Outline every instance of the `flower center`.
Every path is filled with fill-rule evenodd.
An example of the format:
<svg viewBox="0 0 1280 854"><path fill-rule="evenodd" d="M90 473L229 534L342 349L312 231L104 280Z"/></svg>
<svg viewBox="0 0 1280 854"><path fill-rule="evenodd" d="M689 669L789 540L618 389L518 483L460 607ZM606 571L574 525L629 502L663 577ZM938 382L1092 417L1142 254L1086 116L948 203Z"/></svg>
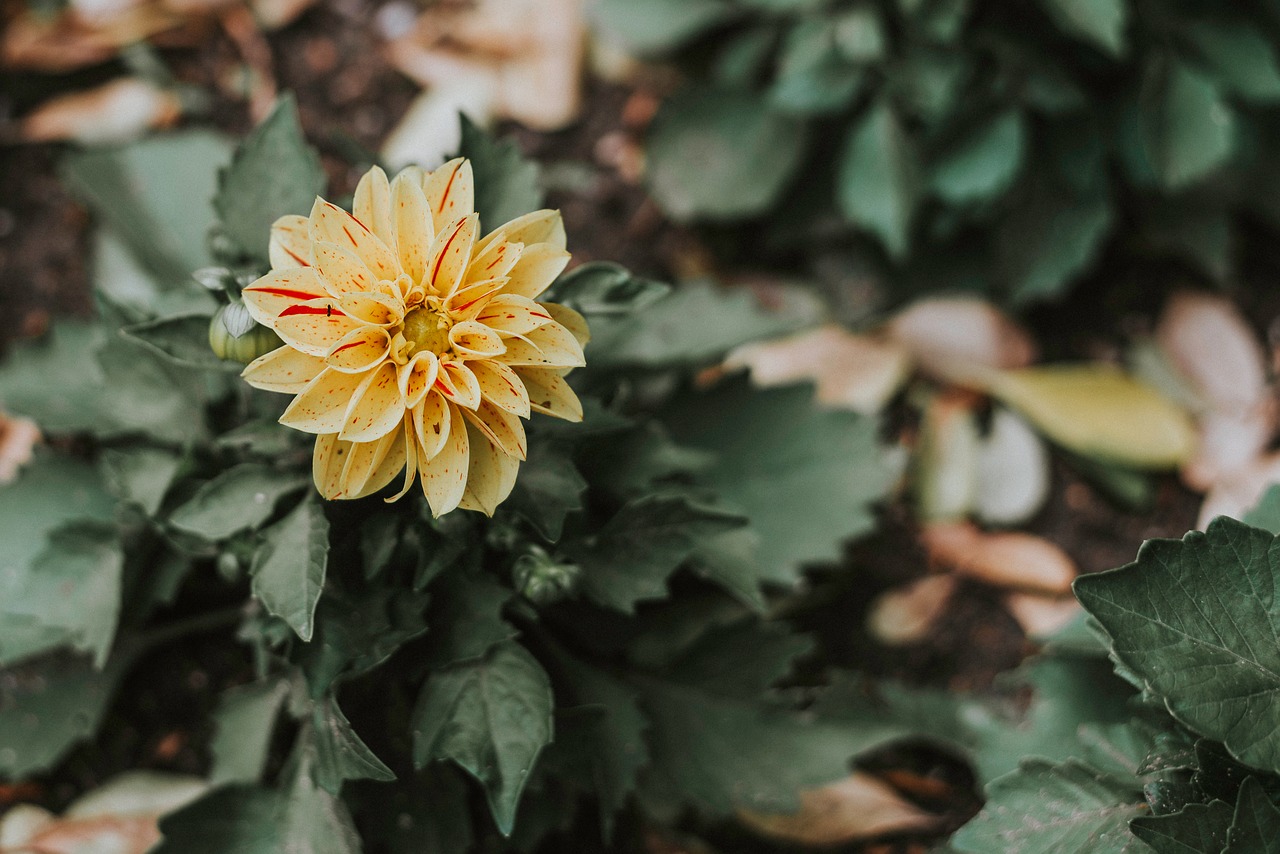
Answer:
<svg viewBox="0 0 1280 854"><path fill-rule="evenodd" d="M411 346L407 356L425 350L440 355L450 348L449 332L452 322L444 314L424 306L412 310L405 316L402 333Z"/></svg>

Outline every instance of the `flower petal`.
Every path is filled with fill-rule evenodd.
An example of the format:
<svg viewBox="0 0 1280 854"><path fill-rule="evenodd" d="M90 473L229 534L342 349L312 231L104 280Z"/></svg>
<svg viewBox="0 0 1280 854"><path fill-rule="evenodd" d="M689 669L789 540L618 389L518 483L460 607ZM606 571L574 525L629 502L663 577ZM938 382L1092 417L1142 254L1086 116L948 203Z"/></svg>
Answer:
<svg viewBox="0 0 1280 854"><path fill-rule="evenodd" d="M353 443L342 477L344 489L343 497L353 499L366 496L384 488L404 467L406 455L404 423L399 429L390 431L382 438L373 442Z"/></svg>
<svg viewBox="0 0 1280 854"><path fill-rule="evenodd" d="M473 362L468 365L477 379L483 397L498 407L517 416L528 418L531 412L528 392L515 370L498 362L481 360Z"/></svg>
<svg viewBox="0 0 1280 854"><path fill-rule="evenodd" d="M585 318L579 312L566 306L554 303L545 303L541 306L550 314L555 321L568 330L583 348L589 343L591 337L589 327Z"/></svg>
<svg viewBox="0 0 1280 854"><path fill-rule="evenodd" d="M449 402L468 409L474 409L481 402L481 391L474 373L461 363L451 359L441 361L435 387Z"/></svg>
<svg viewBox="0 0 1280 854"><path fill-rule="evenodd" d="M407 409L414 409L434 384L439 370L438 356L429 351L420 351L398 369L398 385Z"/></svg>
<svg viewBox="0 0 1280 854"><path fill-rule="evenodd" d="M379 238L394 252L396 247L396 236L393 226L391 212L391 196L389 184L386 173L376 165L363 175L357 185L353 200L353 216Z"/></svg>
<svg viewBox="0 0 1280 854"><path fill-rule="evenodd" d="M310 234L313 242L330 242L351 251L360 258L379 279L395 279L400 272L398 260L384 242L359 221L340 208L317 197L310 216Z"/></svg>
<svg viewBox="0 0 1280 854"><path fill-rule="evenodd" d="M503 294L490 300L477 315L475 320L499 332L511 335L523 335L553 320L553 316L543 306L528 298L509 294Z"/></svg>
<svg viewBox="0 0 1280 854"><path fill-rule="evenodd" d="M372 376L372 372L365 374L352 374L326 369L294 398L279 419L279 423L309 433L338 433L346 420L346 416L353 398L362 385Z"/></svg>
<svg viewBox="0 0 1280 854"><path fill-rule="evenodd" d="M370 442L381 438L394 429L402 422L406 411L397 380L397 366L391 362L385 362L373 372L371 377L355 394L339 435L341 439L354 442Z"/></svg>
<svg viewBox="0 0 1280 854"><path fill-rule="evenodd" d="M457 158L444 164L424 179L423 190L433 217L436 233L442 231L445 225L474 212L474 178L470 162L463 158Z"/></svg>
<svg viewBox="0 0 1280 854"><path fill-rule="evenodd" d="M392 215L396 233L398 253L403 270L408 274L415 284L421 284L428 268L429 252L435 236L433 221L427 201L420 184L402 172L392 183Z"/></svg>
<svg viewBox="0 0 1280 854"><path fill-rule="evenodd" d="M332 297L326 297L296 303L284 309L272 324L278 335L288 344L310 355L326 356L343 337L361 325L359 321L347 315L336 303Z"/></svg>
<svg viewBox="0 0 1280 854"><path fill-rule="evenodd" d="M510 280L504 291L534 299L549 287L565 268L571 256L567 251L545 243L524 247L519 260L507 274Z"/></svg>
<svg viewBox="0 0 1280 854"><path fill-rule="evenodd" d="M307 354L285 345L258 358L245 367L241 374L242 378L253 387L268 391L298 393L324 369L326 364L323 358Z"/></svg>
<svg viewBox="0 0 1280 854"><path fill-rule="evenodd" d="M463 416L480 430L505 453L521 460L525 460L527 453L527 441L522 421L516 416L497 407L485 399L475 410L461 410Z"/></svg>
<svg viewBox="0 0 1280 854"><path fill-rule="evenodd" d="M471 253L478 227L478 215L473 214L452 222L438 233L430 251L430 258L426 280L432 293L445 297L452 296L460 287Z"/></svg>
<svg viewBox="0 0 1280 854"><path fill-rule="evenodd" d="M548 209L544 209L528 213L506 223L484 238L477 251L481 253L501 241L529 245L547 243L561 250L566 248L566 236L560 211Z"/></svg>
<svg viewBox="0 0 1280 854"><path fill-rule="evenodd" d="M287 269L275 270L258 279L242 290L242 298L251 316L259 323L274 329L276 319L283 310L298 303L328 296L315 270L309 267L295 267Z"/></svg>
<svg viewBox="0 0 1280 854"><path fill-rule="evenodd" d="M491 517L497 506L509 496L515 484L519 469L519 461L503 452L486 439L483 433L472 425L468 423L468 434L470 457L466 488L459 506L465 509L477 510Z"/></svg>
<svg viewBox="0 0 1280 854"><path fill-rule="evenodd" d="M581 403L565 379L554 369L527 367L516 368L529 396L531 410L573 422L580 422L584 416Z"/></svg>
<svg viewBox="0 0 1280 854"><path fill-rule="evenodd" d="M269 244L269 257L273 270L279 270L309 266L311 262L311 244L309 222L307 217L299 215L286 215L277 219L271 228Z"/></svg>
<svg viewBox="0 0 1280 854"><path fill-rule="evenodd" d="M418 407L414 409L414 424L422 458L427 461L440 452L447 438L451 423L451 407L441 393L433 391L426 396Z"/></svg>
<svg viewBox="0 0 1280 854"><path fill-rule="evenodd" d="M485 359L494 357L506 351L505 345L499 334L483 324L472 321L463 321L452 326L449 331L449 341L455 351L461 356L474 359Z"/></svg>
<svg viewBox="0 0 1280 854"><path fill-rule="evenodd" d="M397 298L377 293L348 293L341 297L338 304L342 311L360 322L380 326L390 326L400 323L404 318L403 305Z"/></svg>
<svg viewBox="0 0 1280 854"><path fill-rule="evenodd" d="M355 254L334 243L321 241L314 244L314 254L315 266L320 276L321 281L327 292L336 298L351 292L369 292L377 290L377 279L367 265Z"/></svg>
<svg viewBox="0 0 1280 854"><path fill-rule="evenodd" d="M387 331L381 327L359 326L346 335L334 345L324 361L335 370L351 373L362 373L374 367L387 356L391 338Z"/></svg>
<svg viewBox="0 0 1280 854"><path fill-rule="evenodd" d="M524 336L504 338L508 350L494 359L512 366L527 366L560 368L579 367L585 364L581 346L568 330L554 322L543 325Z"/></svg>
<svg viewBox="0 0 1280 854"><path fill-rule="evenodd" d="M469 468L469 450L468 433L462 420L455 411L451 415L451 428L442 449L431 460L418 459L419 473L424 491L433 515L438 517L456 508L465 492Z"/></svg>
<svg viewBox="0 0 1280 854"><path fill-rule="evenodd" d="M313 479L319 493L326 499L333 500L342 497L342 476L345 466L346 457L350 450L350 443L339 441L335 432L317 436L313 454Z"/></svg>
<svg viewBox="0 0 1280 854"><path fill-rule="evenodd" d="M413 427L408 418L406 418L403 434L403 449L402 464L404 471L404 480L401 488L396 494L385 499L387 503L395 502L407 494L415 479L418 468L418 446L413 434Z"/></svg>
<svg viewBox="0 0 1280 854"><path fill-rule="evenodd" d="M473 251L473 257L467 272L466 283L505 277L519 260L524 248L524 244L499 240L485 245L478 244Z"/></svg>
<svg viewBox="0 0 1280 854"><path fill-rule="evenodd" d="M481 281L471 284L457 291L450 297L445 306L446 310L459 319L475 319L470 316L478 313L492 297L502 291L508 281L505 277Z"/></svg>

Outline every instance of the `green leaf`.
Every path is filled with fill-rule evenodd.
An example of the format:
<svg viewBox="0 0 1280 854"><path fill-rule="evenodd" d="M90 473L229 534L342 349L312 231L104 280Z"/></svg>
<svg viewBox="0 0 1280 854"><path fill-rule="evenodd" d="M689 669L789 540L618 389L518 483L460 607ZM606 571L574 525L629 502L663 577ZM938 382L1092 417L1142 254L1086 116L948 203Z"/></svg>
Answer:
<svg viewBox="0 0 1280 854"><path fill-rule="evenodd" d="M1230 156L1235 144L1237 122L1234 112L1224 100L1213 79L1198 70L1177 62L1157 63L1151 65L1144 79L1141 104L1141 128L1147 153L1159 179L1167 190L1177 190L1185 187L1223 164Z"/></svg>
<svg viewBox="0 0 1280 854"><path fill-rule="evenodd" d="M1242 521L1249 526L1263 529L1273 534L1280 534L1280 485L1274 484L1267 489L1260 501L1244 515Z"/></svg>
<svg viewBox="0 0 1280 854"><path fill-rule="evenodd" d="M996 236L1000 275L1015 302L1025 304L1055 296L1062 292L1096 257L1112 224L1112 213L1109 201L1105 196L1070 197L1061 188L1041 183L1035 186L1024 204L1014 209L999 227Z"/></svg>
<svg viewBox="0 0 1280 854"><path fill-rule="evenodd" d="M854 98L864 79L864 71L856 65L837 47L835 25L822 19L801 19L789 32L782 48L776 78L769 92L770 102L780 110L819 114L841 110Z"/></svg>
<svg viewBox="0 0 1280 854"><path fill-rule="evenodd" d="M435 766L412 775L393 786L382 785L363 787L346 797L357 799L355 809L361 816L372 850L385 850L371 845L375 842L382 842L390 854L471 854L473 841L473 824L467 785L461 773L448 766Z"/></svg>
<svg viewBox="0 0 1280 854"><path fill-rule="evenodd" d="M1144 544L1135 563L1104 573L1081 577L1075 584L1076 595L1112 639L1112 655L1119 663L1145 682L1147 689L1161 699L1175 718L1199 734L1224 743L1231 754L1245 764L1274 771L1280 770L1280 644L1280 603L1271 593L1280 578L1280 551L1272 535L1224 517L1213 521L1206 533L1191 532L1182 540L1153 540Z"/></svg>
<svg viewBox="0 0 1280 854"><path fill-rule="evenodd" d="M209 777L211 785L230 783L255 783L260 780L268 758L268 752L278 713L289 692L289 683L281 678L231 688L222 697L213 715L215 730L209 749L214 762Z"/></svg>
<svg viewBox="0 0 1280 854"><path fill-rule="evenodd" d="M54 767L75 744L96 733L118 684L132 658L123 655L112 658L100 670L85 656L58 653L0 671L0 778L23 780Z"/></svg>
<svg viewBox="0 0 1280 854"><path fill-rule="evenodd" d="M799 166L806 147L807 127L801 120L772 110L758 95L742 91L697 87L684 90L665 103L651 129L648 141L650 191L671 217L678 220L742 218L762 213L777 200Z"/></svg>
<svg viewBox="0 0 1280 854"><path fill-rule="evenodd" d="M309 496L280 521L263 532L264 541L255 554L251 570L253 595L261 601L269 613L281 618L305 641L311 640L317 603L324 585L329 553L328 523L318 501Z"/></svg>
<svg viewBox="0 0 1280 854"><path fill-rule="evenodd" d="M540 171L536 162L524 158L514 140L498 140L476 126L464 113L461 117L461 139L459 155L470 159L475 179L475 210L480 214L480 222L484 231L491 231L508 222L540 208L543 201L543 192L540 183Z"/></svg>
<svg viewBox="0 0 1280 854"><path fill-rule="evenodd" d="M414 713L414 762L419 768L434 760L453 760L484 785L497 827L505 836L511 833L520 796L540 751L551 741L553 700L549 679L536 660L519 644L508 642L495 647L485 659L437 671L426 682Z"/></svg>
<svg viewBox="0 0 1280 854"><path fill-rule="evenodd" d="M1210 20L1198 20L1186 29L1186 33L1216 77L1229 90L1242 98L1261 103L1273 103L1280 99L1280 67L1273 44L1254 23L1229 23Z"/></svg>
<svg viewBox="0 0 1280 854"><path fill-rule="evenodd" d="M732 19L740 14L732 2L725 0L603 0L591 7L596 22L606 33L638 54L649 54L674 48L717 25Z"/></svg>
<svg viewBox="0 0 1280 854"><path fill-rule="evenodd" d="M1122 56L1126 49L1124 32L1129 15L1128 0L1041 0L1049 14L1064 31L1088 41L1114 57Z"/></svg>
<svg viewBox="0 0 1280 854"><path fill-rule="evenodd" d="M427 595L388 585L369 589L360 596L347 595L340 589L328 591L317 606L314 638L297 656L303 668L312 698L318 701L330 692L336 680L345 674L352 676L363 674L384 662L407 642L422 635L427 629L423 616Z"/></svg>
<svg viewBox="0 0 1280 854"><path fill-rule="evenodd" d="M647 308L669 294L672 288L664 283L635 276L622 266L606 262L591 262L580 266L560 277L546 294L546 301L563 304L578 311L591 318L602 315L625 315Z"/></svg>
<svg viewBox="0 0 1280 854"><path fill-rule="evenodd" d="M1087 766L1072 760L1058 765L1038 759L1025 760L1019 769L995 780L987 790L988 800L982 811L951 839L952 847L963 854L991 854L995 852L1016 852L1020 854L1060 854L1064 852L1088 852L1092 854L1123 854L1131 844L1129 820L1146 812L1140 786L1122 784L1100 775Z"/></svg>
<svg viewBox="0 0 1280 854"><path fill-rule="evenodd" d="M1226 843L1229 826L1232 822L1233 811L1230 805L1219 799L1206 804L1190 804L1177 813L1161 816L1141 816L1131 821L1130 828L1135 836L1145 842L1159 854L1221 854Z"/></svg>
<svg viewBox="0 0 1280 854"><path fill-rule="evenodd" d="M584 592L596 603L630 613L638 601L666 597L666 580L701 543L714 536L743 524L743 518L721 510L697 505L685 497L652 495L628 502L603 527L588 538L561 544L565 554L582 567L581 585Z"/></svg>
<svg viewBox="0 0 1280 854"><path fill-rule="evenodd" d="M900 259L906 255L909 247L911 226L919 191L918 167L912 145L897 116L887 102L881 101L870 108L854 125L845 143L840 159L836 190L838 204L849 221L870 231L879 237L892 257Z"/></svg>
<svg viewBox="0 0 1280 854"><path fill-rule="evenodd" d="M131 447L119 449L108 449L102 452L99 463L105 487L120 500L133 503L149 516L156 515L182 463L182 458L171 451L147 447Z"/></svg>
<svg viewBox="0 0 1280 854"><path fill-rule="evenodd" d="M280 217L289 214L308 214L317 195L324 190L326 179L318 154L306 142L299 120L296 104L291 93L278 99L271 113L239 146L229 166L219 172L217 193L212 202L221 219L224 232L243 253L260 261L267 260L271 225Z"/></svg>
<svg viewBox="0 0 1280 854"><path fill-rule="evenodd" d="M944 200L954 204L964 204L992 198L1008 189L1022 165L1026 146L1025 122L1018 111L1008 111L987 122L959 140L933 168L932 187Z"/></svg>
<svg viewBox="0 0 1280 854"><path fill-rule="evenodd" d="M160 356L182 367L239 372L244 366L237 363L224 361L215 355L209 345L209 325L213 315L196 312L147 321L122 328L122 334L138 342Z"/></svg>
<svg viewBox="0 0 1280 854"><path fill-rule="evenodd" d="M899 474L898 460L878 444L876 420L846 412L820 409L814 405L812 389L804 385L755 391L741 378L721 384L710 392L682 397L668 408L664 419L677 441L715 455L715 461L700 478L714 489L725 507L746 514L757 537L753 565L742 567L759 579L787 585L795 584L802 563L837 559L845 540L868 533L873 526L872 504L883 498Z"/></svg>
<svg viewBox="0 0 1280 854"><path fill-rule="evenodd" d="M512 589L486 576L470 576L454 574L443 578L431 587L432 603L426 622L430 625L428 663L434 668L483 658L494 646L513 639L519 634L502 616L503 607L512 599Z"/></svg>
<svg viewBox="0 0 1280 854"><path fill-rule="evenodd" d="M386 782L397 779L395 775L364 743L354 731L334 699L330 697L314 706L312 721L315 735L316 755L313 773L317 786L337 797L345 780L364 779Z"/></svg>
<svg viewBox="0 0 1280 854"><path fill-rule="evenodd" d="M149 273L166 283L185 282L192 270L210 263L205 239L215 217L209 202L214 193L217 169L229 159L230 147L223 137L204 131L188 131L151 137L118 149L100 149L72 154L63 161L62 176L74 194L85 201L102 222L121 238Z"/></svg>
<svg viewBox="0 0 1280 854"><path fill-rule="evenodd" d="M588 485L567 449L551 441L531 439L526 459L521 466L520 475L506 503L508 508L527 519L541 535L551 542L559 541L567 515L583 509L583 497Z"/></svg>
<svg viewBox="0 0 1280 854"><path fill-rule="evenodd" d="M223 540L245 530L258 528L274 515L276 503L285 496L302 488L306 482L301 476L283 473L269 466L255 463L242 463L225 471L203 485L185 502L173 511L169 521L176 528L211 541Z"/></svg>
<svg viewBox="0 0 1280 854"><path fill-rule="evenodd" d="M1241 787L1228 835L1228 844L1223 854L1280 854L1280 812L1257 778L1249 778Z"/></svg>

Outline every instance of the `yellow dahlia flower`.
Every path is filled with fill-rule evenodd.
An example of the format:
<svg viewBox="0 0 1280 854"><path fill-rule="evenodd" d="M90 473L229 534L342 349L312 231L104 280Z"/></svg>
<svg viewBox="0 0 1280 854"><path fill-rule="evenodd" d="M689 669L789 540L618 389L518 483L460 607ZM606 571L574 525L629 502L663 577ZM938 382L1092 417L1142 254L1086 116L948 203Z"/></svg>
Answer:
<svg viewBox="0 0 1280 854"><path fill-rule="evenodd" d="M358 498L379 491L404 470L403 497L417 476L435 516L459 507L491 513L509 495L527 446L522 420L536 411L573 421L582 419L582 407L563 375L583 363L587 329L583 316L565 307L535 301L566 266L565 235L559 212L544 210L519 217L481 238L469 161L457 158L429 174L413 166L391 180L376 166L359 181L352 215L318 197L309 217L285 216L274 224L269 245L273 270L242 291L253 318L274 330L286 344L247 365L242 376L256 388L296 394L279 423L317 435L313 461L315 485L327 499Z"/></svg>

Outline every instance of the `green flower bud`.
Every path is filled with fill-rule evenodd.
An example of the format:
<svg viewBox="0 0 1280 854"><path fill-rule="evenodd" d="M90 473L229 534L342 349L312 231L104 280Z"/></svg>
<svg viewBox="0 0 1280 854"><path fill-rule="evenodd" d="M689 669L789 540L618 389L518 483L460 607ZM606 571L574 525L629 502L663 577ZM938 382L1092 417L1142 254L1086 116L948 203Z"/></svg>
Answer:
<svg viewBox="0 0 1280 854"><path fill-rule="evenodd" d="M515 561L512 571L514 585L519 592L535 604L542 605L552 604L567 597L575 590L581 569L577 565L558 562L541 548L534 546Z"/></svg>
<svg viewBox="0 0 1280 854"><path fill-rule="evenodd" d="M243 303L236 302L222 307L217 311L211 321L209 329L209 345L218 358L246 364L261 356L278 348L283 343L274 331L257 323L249 314Z"/></svg>

